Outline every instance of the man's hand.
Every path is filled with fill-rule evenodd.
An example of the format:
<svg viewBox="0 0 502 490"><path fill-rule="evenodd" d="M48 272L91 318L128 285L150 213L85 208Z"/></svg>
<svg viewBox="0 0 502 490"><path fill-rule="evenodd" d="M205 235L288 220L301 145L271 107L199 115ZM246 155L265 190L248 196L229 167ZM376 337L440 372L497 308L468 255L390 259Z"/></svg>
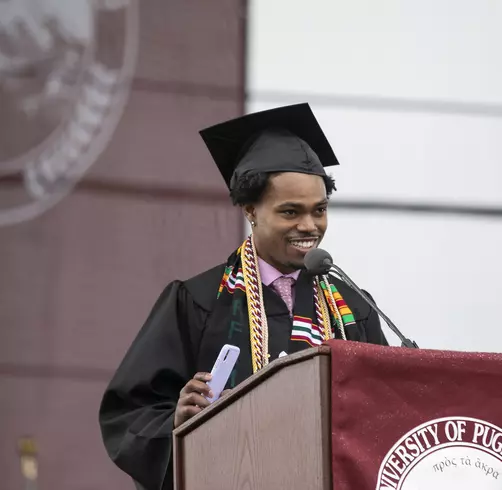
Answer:
<svg viewBox="0 0 502 490"><path fill-rule="evenodd" d="M205 397L213 397L209 387L206 383L211 380L211 373L197 373L184 387L180 393L180 397L178 401L175 413L174 426L176 428L211 404Z"/></svg>

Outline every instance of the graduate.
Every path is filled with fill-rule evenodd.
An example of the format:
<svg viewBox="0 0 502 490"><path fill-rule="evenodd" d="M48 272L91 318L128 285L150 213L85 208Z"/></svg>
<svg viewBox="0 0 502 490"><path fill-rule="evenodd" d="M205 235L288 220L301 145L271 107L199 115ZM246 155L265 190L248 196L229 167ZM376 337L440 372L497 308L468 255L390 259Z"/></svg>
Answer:
<svg viewBox="0 0 502 490"><path fill-rule="evenodd" d="M188 280L171 282L161 294L105 392L100 409L99 419L105 446L111 459L137 483L138 487L147 490L164 490L173 488L172 457L172 430L207 407L209 373L224 343L240 347L241 355L226 387L230 389L277 358L281 352L290 354L322 343L333 338L387 345L376 312L345 284L331 276L313 276L304 271L304 258L307 252L320 244L328 225L327 210L328 200L335 188L334 180L326 174L325 167L338 165L337 159L308 104L298 104L247 115L203 130L201 135L228 187L234 205L240 206L253 231L239 249L232 252L226 261ZM341 229L340 239L346 239Z"/></svg>

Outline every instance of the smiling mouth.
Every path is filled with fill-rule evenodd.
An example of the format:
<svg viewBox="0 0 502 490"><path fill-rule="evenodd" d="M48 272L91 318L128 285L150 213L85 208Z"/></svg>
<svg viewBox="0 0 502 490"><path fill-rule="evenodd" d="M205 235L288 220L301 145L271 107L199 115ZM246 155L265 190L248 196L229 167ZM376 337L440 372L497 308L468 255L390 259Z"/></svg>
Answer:
<svg viewBox="0 0 502 490"><path fill-rule="evenodd" d="M319 241L319 238L309 238L307 239L293 239L289 240L290 245L291 245L295 248L301 251L307 251L315 247Z"/></svg>

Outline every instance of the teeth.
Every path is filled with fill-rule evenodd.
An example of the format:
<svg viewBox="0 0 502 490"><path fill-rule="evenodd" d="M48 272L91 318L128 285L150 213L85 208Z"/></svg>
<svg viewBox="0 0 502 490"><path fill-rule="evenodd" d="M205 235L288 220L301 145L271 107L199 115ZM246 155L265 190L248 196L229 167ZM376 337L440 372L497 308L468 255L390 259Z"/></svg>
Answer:
<svg viewBox="0 0 502 490"><path fill-rule="evenodd" d="M292 240L291 243L295 246L301 248L306 248L304 249L310 248L314 246L316 242L316 240L308 240L310 241L302 240Z"/></svg>

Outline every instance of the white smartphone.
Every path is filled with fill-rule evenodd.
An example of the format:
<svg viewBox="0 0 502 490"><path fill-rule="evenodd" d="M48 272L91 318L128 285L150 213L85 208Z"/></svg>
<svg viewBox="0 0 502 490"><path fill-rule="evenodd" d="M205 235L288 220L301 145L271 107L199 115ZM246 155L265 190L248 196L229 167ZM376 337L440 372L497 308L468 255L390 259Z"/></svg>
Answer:
<svg viewBox="0 0 502 490"><path fill-rule="evenodd" d="M211 372L212 379L207 383L213 393L213 397L207 398L211 403L217 400L220 396L228 380L240 354L240 349L235 346L226 344L222 348L214 365Z"/></svg>

